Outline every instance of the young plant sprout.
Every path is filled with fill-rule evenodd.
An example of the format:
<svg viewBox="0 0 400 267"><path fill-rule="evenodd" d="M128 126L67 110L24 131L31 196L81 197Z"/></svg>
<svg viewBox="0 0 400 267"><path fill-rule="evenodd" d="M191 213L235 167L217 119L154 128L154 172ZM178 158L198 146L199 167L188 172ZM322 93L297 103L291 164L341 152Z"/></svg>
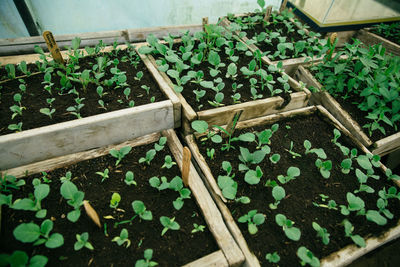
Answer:
<svg viewBox="0 0 400 267"><path fill-rule="evenodd" d="M257 227L265 222L265 215L261 213L257 213L257 210L251 210L246 214L242 216L238 219L238 222L243 223L247 223L248 225L248 230L251 235L253 235L257 233L258 232L258 228Z"/></svg>
<svg viewBox="0 0 400 267"><path fill-rule="evenodd" d="M119 193L115 192L114 192L111 197L110 202L110 207L116 209L118 206L121 200L121 197Z"/></svg>
<svg viewBox="0 0 400 267"><path fill-rule="evenodd" d="M18 179L14 176L13 175L9 175L6 173L0 173L0 192L3 193L8 193L12 191L9 189L13 189L18 190L21 186L25 185L25 180L23 179Z"/></svg>
<svg viewBox="0 0 400 267"><path fill-rule="evenodd" d="M129 185L127 186L132 185L137 185L136 181L134 179L134 173L131 171L127 171L125 175L125 181L124 179L125 184Z"/></svg>
<svg viewBox="0 0 400 267"><path fill-rule="evenodd" d="M96 172L96 174L100 175L102 178L101 182L102 182L109 178L109 169L107 168L103 171L105 172L98 171L100 172Z"/></svg>
<svg viewBox="0 0 400 267"><path fill-rule="evenodd" d="M291 180L296 179L300 174L300 169L292 166L288 168L287 172L287 176L282 175L278 175L277 179L283 184L284 184L290 181Z"/></svg>
<svg viewBox="0 0 400 267"><path fill-rule="evenodd" d="M1 259L3 264L4 261L6 267L8 263L11 266L30 266L41 267L45 267L48 261L48 257L41 255L36 255L29 259L29 257L24 251L16 250L10 255L6 254L1 254Z"/></svg>
<svg viewBox="0 0 400 267"><path fill-rule="evenodd" d="M90 242L88 241L89 239L89 234L86 232L85 232L81 234L76 234L76 238L77 240L74 245L74 250L77 251L85 247L90 250L94 250L94 248Z"/></svg>
<svg viewBox="0 0 400 267"><path fill-rule="evenodd" d="M301 157L301 154L298 153L293 151L293 140L292 142L291 140L289 149L284 149L292 155L292 158Z"/></svg>
<svg viewBox="0 0 400 267"><path fill-rule="evenodd" d="M147 95L149 95L150 87L149 87L146 85L142 85L141 88L145 90Z"/></svg>
<svg viewBox="0 0 400 267"><path fill-rule="evenodd" d="M50 187L46 184L41 184L39 179L35 178L33 181L34 188L34 192L33 197L20 199L15 200L11 207L16 210L25 210L36 211L35 217L42 218L46 217L47 213L47 209L42 209L42 200L48 196L50 192ZM11 186L6 184L6 191L8 187L14 188L18 184L23 184L15 181ZM11 176L7 181L14 181ZM10 177L7 174L6 177Z"/></svg>
<svg viewBox="0 0 400 267"><path fill-rule="evenodd" d="M115 242L120 246L124 245L126 243L125 247L128 248L131 244L131 242L128 237L128 230L124 228L123 228L120 233L120 235L113 238L112 241L113 242Z"/></svg>
<svg viewBox="0 0 400 267"><path fill-rule="evenodd" d="M178 230L180 229L180 225L175 221L175 217L171 218L165 216L161 216L160 219L161 224L164 226L163 231L162 229L161 236L162 236L169 230Z"/></svg>
<svg viewBox="0 0 400 267"><path fill-rule="evenodd" d="M363 200L360 197L356 196L350 192L349 191L346 195L346 197L348 204L347 206L343 205L340 205L341 209L341 213L346 216L350 214L351 211L356 211L362 213L364 213L365 204Z"/></svg>
<svg viewBox="0 0 400 267"><path fill-rule="evenodd" d="M8 125L8 129L12 131L21 132L22 130L22 124L24 123L20 122L17 124L12 124Z"/></svg>
<svg viewBox="0 0 400 267"><path fill-rule="evenodd" d="M269 204L270 209L277 209L280 202L280 201L286 197L286 193L284 188L278 185L277 185L273 187L272 191L272 195L275 200L275 202Z"/></svg>
<svg viewBox="0 0 400 267"><path fill-rule="evenodd" d="M330 172L332 168L332 162L331 160L323 161L322 160L318 158L315 162L315 166L318 168L322 176L326 179L330 177Z"/></svg>
<svg viewBox="0 0 400 267"><path fill-rule="evenodd" d="M266 259L266 261L267 259L269 263L278 263L280 261L280 257L278 253L276 251L272 253L267 253L265 257Z"/></svg>
<svg viewBox="0 0 400 267"><path fill-rule="evenodd" d="M140 81L143 76L143 72L141 71L140 71L136 73L136 77L133 79Z"/></svg>
<svg viewBox="0 0 400 267"><path fill-rule="evenodd" d="M165 168L169 169L173 167L172 166L176 165L176 162L173 161L171 156L170 155L166 155L165 157L165 161L162 167L160 168Z"/></svg>
<svg viewBox="0 0 400 267"><path fill-rule="evenodd" d="M346 219L344 219L342 223L344 225L345 231L345 235L346 237L350 237L354 243L360 247L366 247L366 244L364 238L363 238L359 235L353 235L354 227L351 223L351 222Z"/></svg>
<svg viewBox="0 0 400 267"><path fill-rule="evenodd" d="M135 215L130 218L130 219L115 223L113 227L117 227L119 225L128 223L131 224L134 219L139 216L142 219L147 221L151 221L153 219L152 212L148 210L143 202L139 200L136 200L131 203L131 205L133 210L135 214Z"/></svg>
<svg viewBox="0 0 400 267"><path fill-rule="evenodd" d="M328 245L330 240L329 238L330 234L328 233L327 229L322 227L316 222L312 222L312 226L315 231L317 232L317 236L319 236L322 240L323 244Z"/></svg>
<svg viewBox="0 0 400 267"><path fill-rule="evenodd" d="M191 232L191 233L204 232L205 226L203 225L199 225L195 223L193 223L193 227L194 227Z"/></svg>
<svg viewBox="0 0 400 267"><path fill-rule="evenodd" d="M153 261L152 260L153 254L153 250L151 249L146 249L144 252L144 259L141 259L137 261L136 260L135 267L150 267L157 266L158 264L157 262Z"/></svg>
<svg viewBox="0 0 400 267"><path fill-rule="evenodd" d="M305 153L306 155L310 153L312 153L316 154L319 158L324 159L328 158L327 157L323 149L321 148L318 149L316 148L311 149L311 142L309 140L305 140L304 142L304 146L306 150Z"/></svg>
<svg viewBox="0 0 400 267"><path fill-rule="evenodd" d="M16 239L24 243L35 243L32 245L39 245L44 244L48 248L58 248L64 244L64 239L62 235L58 233L54 233L50 234L53 228L53 222L49 219L45 219L40 226L32 222L28 223L21 223L14 229L13 234Z"/></svg>
<svg viewBox="0 0 400 267"><path fill-rule="evenodd" d="M155 149L151 149L146 152L146 156L139 159L139 163L147 163L147 165L150 165L150 163L154 158L156 154L156 150Z"/></svg>
<svg viewBox="0 0 400 267"><path fill-rule="evenodd" d="M302 266L305 266L307 264L311 266L312 267L318 267L320 266L320 262L318 258L314 256L312 252L305 247L303 246L302 246L298 248L297 252L297 256L300 258L301 262L300 262Z"/></svg>
<svg viewBox="0 0 400 267"><path fill-rule="evenodd" d="M60 192L62 196L66 199L68 204L74 208L74 210L69 212L67 215L67 219L72 222L76 222L79 218L81 214L80 210L80 206L84 205L83 204L84 196L84 192L78 190L75 184L74 184L70 181L66 181L61 185L60 190Z"/></svg>
<svg viewBox="0 0 400 267"><path fill-rule="evenodd" d="M213 148L209 149L208 147L206 153L208 157L212 160L214 157L215 153L215 149Z"/></svg>
<svg viewBox="0 0 400 267"><path fill-rule="evenodd" d="M286 218L286 216L282 214L278 214L275 216L275 220L278 225L281 226L287 238L292 239L290 240L296 241L300 240L301 234L301 232L299 228L293 226L294 224L294 222Z"/></svg>
<svg viewBox="0 0 400 267"><path fill-rule="evenodd" d="M244 179L247 183L251 185L255 185L259 183L261 178L263 174L263 173L260 167L258 166L257 165L256 170L252 170L250 169L246 172L245 177L245 179Z"/></svg>
<svg viewBox="0 0 400 267"><path fill-rule="evenodd" d="M118 165L125 156L131 151L132 147L128 146L124 146L126 147L122 147L120 150L112 149L109 151L110 155L117 159L115 166L119 166Z"/></svg>
<svg viewBox="0 0 400 267"><path fill-rule="evenodd" d="M167 138L163 136L164 137L160 137L159 142L154 144L154 147L156 151L161 151L164 147L167 142Z"/></svg>
<svg viewBox="0 0 400 267"><path fill-rule="evenodd" d="M131 91L132 90L128 87L129 88L125 88L123 92L125 96L126 100L128 100L129 102Z"/></svg>

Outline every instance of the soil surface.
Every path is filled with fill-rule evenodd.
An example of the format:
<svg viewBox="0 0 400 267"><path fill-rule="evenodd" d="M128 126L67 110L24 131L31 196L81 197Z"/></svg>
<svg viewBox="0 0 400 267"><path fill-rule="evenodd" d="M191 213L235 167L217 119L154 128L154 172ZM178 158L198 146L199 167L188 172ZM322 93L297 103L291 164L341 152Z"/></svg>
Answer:
<svg viewBox="0 0 400 267"><path fill-rule="evenodd" d="M34 222L39 224L43 221L34 217L34 211L15 211L3 206L0 245L0 253L9 253L17 249L25 251L30 255L46 255L49 259L48 266L133 266L138 259L143 259L143 253L145 249L151 248L154 252L152 260L158 262L160 266L180 266L207 255L219 249L207 227L201 212L195 202L192 194L190 199L185 199L182 209L178 211L174 208L172 202L179 196L178 192L169 189L160 191L150 186L148 180L155 175L165 176L169 181L176 176L180 176L179 168L175 164L171 169L163 168L165 155L172 155L167 146L157 153L150 166L145 163L138 164L139 158L144 157L149 149L153 149L154 144L136 147L122 160L119 166L115 167L116 159L109 155L85 161L63 168L48 172L47 178L51 179L49 196L42 201L42 207L47 209L47 218L51 218L54 222L53 232L61 233L64 237L64 245L55 249L48 249L43 245L34 247L30 244L24 244L16 240L12 233L14 228L22 222ZM73 209L60 194L60 177L64 176L67 171L72 171L73 182L85 195L99 215L102 224L107 225L107 229L100 229L88 218L82 206L80 219L75 223L68 221L65 215ZM153 213L153 221L145 221L137 217L132 222L114 227L114 223L129 219L135 214L130 204L135 200L140 200L144 202L147 209ZM85 248L74 252L75 235L84 232L89 232L89 242L96 248L92 251ZM160 216L175 217L175 221L180 224L180 231L169 230L161 237L163 227L159 220ZM21 189L13 192L13 199L28 197L33 191L31 184L32 178L41 178L40 174L25 178L27 185ZM124 227L128 230L131 243L130 247L120 246L110 240L118 236ZM115 191L121 195L121 201L117 209L109 208L111 196ZM126 185L124 180L126 171L132 171L138 186ZM191 233L194 223L206 226L204 232ZM102 182L102 177L95 173L106 169L110 169L109 178ZM104 219L110 215L116 219Z"/></svg>
<svg viewBox="0 0 400 267"><path fill-rule="evenodd" d="M373 28L370 30L373 34L374 33L378 35L399 45L400 45L400 29L398 28L397 31L397 37L395 34L389 35L391 36L386 36L383 34L379 33L379 31ZM398 23L398 27L399 27L400 27L400 23Z"/></svg>
<svg viewBox="0 0 400 267"><path fill-rule="evenodd" d="M136 67L132 66L129 61L123 63L121 58L127 55L126 51L120 51L117 56L121 60L117 68L126 73L128 86L122 88L109 88L103 85L104 90L104 94L101 98L96 91L98 85L90 82L85 90L79 82L71 82L79 95L72 93L68 93L69 90L60 91L60 77L56 74L57 70L54 70L51 82L54 83L51 94L43 88L44 74L33 75L29 77L24 78L26 85L26 93L21 93L19 89L20 81L17 79L1 84L0 95L0 135L8 134L14 132L8 129L8 125L22 123L22 130L26 130L67 121L77 119L77 116L67 111L68 107L76 105L75 98L85 98L82 102L83 106L80 111L81 117L86 117L112 111L128 108L130 100L134 100L134 106L137 106L150 103L151 96L157 101L167 100L165 96L160 90L158 85L141 60ZM15 104L20 105L12 99L17 92L22 95L21 106L26 108L22 110L22 116L18 115L12 119L13 112L9 108ZM97 59L89 56L79 60L80 72L86 69L91 70ZM55 113L50 117L39 112L41 108L46 108L55 109ZM113 76L109 70L115 65L111 64L105 70L106 76L101 80L109 79ZM135 79L136 75L139 71L143 71L143 76L140 81ZM132 90L128 98L124 95L124 90L128 87ZM143 85L150 87L149 95L141 86ZM47 99L55 98L51 106L47 103ZM102 100L106 109L102 108L97 101ZM115 58L115 54L108 54L111 61Z"/></svg>
<svg viewBox="0 0 400 267"><path fill-rule="evenodd" d="M353 211L348 217L341 214L339 205L347 205L346 194L359 188L359 184L355 174L355 167L363 170L353 159L353 170L347 175L341 172L340 163L345 157L337 146L331 142L334 128L316 115L305 117L297 117L279 122L279 130L272 135L270 145L271 151L259 165L263 173L260 183L256 185L249 185L244 180L244 172L238 171L239 159L239 147L246 147L253 153L256 149L257 144L238 141L231 144L235 147L227 151L221 151L221 144L215 144L209 141L199 146L201 151L210 167L215 178L226 173L221 169L222 161L229 161L233 167L232 173L236 174L234 179L238 184L238 189L236 197L247 196L252 200L249 204L241 204L230 200L227 205L235 220L255 208L260 213L266 215L264 224L258 226L259 231L254 235L249 235L246 223L237 223L251 250L257 257L263 266L270 266L265 257L267 253L278 252L281 259L278 266L299 266L299 260L295 252L301 246L306 246L317 257L321 259L346 246L353 243L349 237L345 237L342 221L346 218L354 225L354 234L358 234L366 238L372 235L377 236L395 225L400 215L400 204L398 200L390 199L389 204L389 209L394 215L394 219L389 221L384 227L366 220L365 216L357 216ZM314 148L323 148L333 166L329 179L323 178L314 163L317 157L314 153L305 155L304 140L309 140ZM367 184L375 189L375 193L360 192L356 194L364 200L366 209L375 209L379 191L384 187L388 188L394 184L385 179L383 174L380 180L369 178ZM287 238L282 229L275 222L275 216L279 213L284 214L288 219L292 220L301 231L301 239L296 242ZM264 186L267 180L275 181L285 189L286 197L281 201L276 210L269 209L269 204L274 202L272 195L272 188ZM299 167L301 175L285 184L281 184L277 179L277 175L286 175L286 171L291 166ZM325 246L320 238L312 227L312 221L327 229L330 235L330 243ZM262 125L257 127L235 131L234 137L246 132L260 132L271 127L270 125ZM312 203L327 204L328 200L335 200L338 206L338 210L318 207ZM350 148L354 147L343 134L337 141ZM280 161L276 164L272 164L268 157L276 153L280 154ZM206 155L206 147L215 149L215 157L211 160ZM292 151L299 153L302 157L294 157L289 153L291 142L293 142ZM327 200L323 201L320 194L328 196ZM256 165L251 165L250 169L255 169ZM381 172L376 169L376 174Z"/></svg>

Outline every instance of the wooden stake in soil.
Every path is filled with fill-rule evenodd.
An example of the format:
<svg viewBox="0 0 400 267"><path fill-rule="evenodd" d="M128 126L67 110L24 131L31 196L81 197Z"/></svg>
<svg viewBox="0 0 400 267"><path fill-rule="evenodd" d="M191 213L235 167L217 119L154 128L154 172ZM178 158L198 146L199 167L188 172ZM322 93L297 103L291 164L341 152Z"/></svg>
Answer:
<svg viewBox="0 0 400 267"><path fill-rule="evenodd" d="M287 4L287 0L283 0L281 6L279 10L279 14L280 13L285 9Z"/></svg>
<svg viewBox="0 0 400 267"><path fill-rule="evenodd" d="M337 38L337 33L335 32L333 33L329 36L329 40L327 41L330 43L330 47L333 49L329 49L326 53L327 55L331 55L329 56L331 59L333 52L334 48L333 44L334 45Z"/></svg>
<svg viewBox="0 0 400 267"><path fill-rule="evenodd" d="M272 12L272 6L268 6L266 9L266 12L264 17L264 21L267 22L268 22Z"/></svg>
<svg viewBox="0 0 400 267"><path fill-rule="evenodd" d="M101 225L99 217L97 213L93 207L91 206L87 200L84 200L83 203L85 210L87 214L98 227L101 228Z"/></svg>
<svg viewBox="0 0 400 267"><path fill-rule="evenodd" d="M242 109L240 110L239 110L233 114L226 127L225 130L230 133L231 137L232 136L234 132L241 115L242 115L243 111ZM223 135L221 136L226 137L226 134L224 133L221 134Z"/></svg>
<svg viewBox="0 0 400 267"><path fill-rule="evenodd" d="M49 31L45 31L44 33L43 31L43 37L45 40L48 48L54 60L59 63L64 65L65 64L59 48L54 38L53 34Z"/></svg>
<svg viewBox="0 0 400 267"><path fill-rule="evenodd" d="M208 17L203 17L205 18L202 18L203 31L206 32L205 26L208 25L209 21L208 23Z"/></svg>
<svg viewBox="0 0 400 267"><path fill-rule="evenodd" d="M185 186L189 186L189 175L191 159L191 153L188 147L185 146L183 149L183 153L182 170L182 179Z"/></svg>

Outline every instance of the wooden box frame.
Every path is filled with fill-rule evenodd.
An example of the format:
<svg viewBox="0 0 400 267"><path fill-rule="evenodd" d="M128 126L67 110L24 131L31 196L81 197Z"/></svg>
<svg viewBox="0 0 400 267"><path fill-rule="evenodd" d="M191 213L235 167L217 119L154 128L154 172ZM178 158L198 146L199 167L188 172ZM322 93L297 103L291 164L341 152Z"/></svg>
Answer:
<svg viewBox="0 0 400 267"><path fill-rule="evenodd" d="M216 242L220 249L199 259L185 265L185 267L218 266L240 266L245 259L239 247L230 233L224 222L221 214L192 163L191 162L189 176L189 187L197 203ZM81 161L99 157L108 154L110 149L119 149L128 145L134 147L144 145L158 141L161 136L167 137L167 143L180 169L182 169L183 155L183 147L173 129L168 129L141 137L130 140L117 145L110 145L103 147L86 151L58 157L35 163L7 170L5 173L19 177L34 174L43 171L49 171L76 163ZM1 207L0 209L0 223L1 221Z"/></svg>
<svg viewBox="0 0 400 267"><path fill-rule="evenodd" d="M182 121L181 123L182 131L186 134L192 133L191 122L195 120L204 120L210 125L224 125L231 121L233 114L243 109L240 120L246 120L280 112L301 108L306 106L311 95L310 91L288 75L288 83L295 92L290 94L291 98L290 102L285 107L280 108L284 101L283 97L277 96L271 97L264 99L257 100L226 106L204 110L196 112L188 103L182 95L181 93L176 93L173 89L173 83L166 73L159 70L154 57L150 55L146 55L150 62L152 63L154 68L148 68L152 71L157 71L159 75L163 78L165 83L171 91L174 94L178 97L182 105ZM268 63L263 56L262 60L264 64L268 64ZM143 43L139 45L147 45Z"/></svg>
<svg viewBox="0 0 400 267"><path fill-rule="evenodd" d="M348 112L344 110L340 104L327 92L322 90L322 86L308 70L305 66L299 66L295 76L297 79L307 84L308 87L313 86L320 92L312 93L311 102L324 106L328 111L334 115L337 120L351 132L353 136L359 140L362 144L370 149L373 154L377 154L383 156L392 152L400 148L400 132L394 134L381 139L374 143L365 133L360 125L352 118Z"/></svg>
<svg viewBox="0 0 400 267"><path fill-rule="evenodd" d="M250 267L261 266L255 255L251 252L236 222L233 218L231 212L225 204L226 200L223 196L209 167L199 149L195 140L194 135L187 135L185 139L197 164L198 170L224 217L226 224L245 255L245 262L243 266ZM366 240L366 248L360 248L353 244L347 246L338 251L331 254L321 260L321 266L325 267L336 266L346 266L358 258L386 243L400 237L400 220L396 226L378 237L371 237ZM319 113L330 121L335 127L339 129L354 142L356 146L366 153L370 153L370 151L351 135L349 131L322 106L312 106L275 114L238 123L236 129L241 129L256 126L267 122L272 123L277 122L285 118L289 118L301 115L310 115L315 113ZM385 172L387 168L381 163L380 169ZM396 186L400 187L400 182L395 181Z"/></svg>
<svg viewBox="0 0 400 267"><path fill-rule="evenodd" d="M0 136L0 170L7 169L63 155L95 148L101 146L118 143L128 139L139 137L157 131L179 127L181 122L181 105L178 98L164 81L147 58L138 53L145 65L150 71L157 84L168 100L152 103L131 108L127 108L74 120ZM39 55L35 54L23 55L4 57L0 58L1 64L16 64L23 60L32 63L39 59ZM127 45L122 45L117 47L121 49L126 49ZM112 47L105 47L104 51L110 51ZM64 51L61 53L65 56L68 53ZM132 126L126 130L127 125Z"/></svg>

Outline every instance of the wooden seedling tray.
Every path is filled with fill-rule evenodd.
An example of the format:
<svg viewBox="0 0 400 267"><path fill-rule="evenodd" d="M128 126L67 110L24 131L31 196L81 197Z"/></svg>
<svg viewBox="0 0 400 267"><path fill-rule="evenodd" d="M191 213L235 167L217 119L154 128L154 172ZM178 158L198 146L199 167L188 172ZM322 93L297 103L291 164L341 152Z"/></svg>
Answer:
<svg viewBox="0 0 400 267"><path fill-rule="evenodd" d="M2 170L24 165L34 162L72 153L121 142L124 140L130 139L166 129L179 127L181 120L181 105L178 98L164 81L146 57L141 56L144 63L150 70L160 89L166 96L168 100L148 104L119 110L92 116L15 133L0 136L0 170ZM28 64L40 59L36 53L29 55L23 55L0 58L1 64L17 64L24 59ZM109 51L113 47L107 47L104 51ZM127 47L123 45L118 48L123 49ZM64 55L68 52L61 52ZM130 126L128 131L126 126Z"/></svg>
<svg viewBox="0 0 400 267"><path fill-rule="evenodd" d="M303 66L299 66L297 71L295 75L297 79L307 84L308 87L312 86L319 90L320 92L312 94L312 102L324 106L328 111L334 115L336 119L350 131L352 135L360 141L363 145L367 147L371 150L373 154L377 154L383 156L392 152L400 148L400 132L386 137L377 141L374 143L365 133L360 125L354 120L352 118L348 112L344 110L341 106L328 92L321 90L322 86L307 69Z"/></svg>
<svg viewBox="0 0 400 267"><path fill-rule="evenodd" d="M244 260L244 256L224 223L223 218L217 207L193 165L194 164L190 164L189 179L189 187L198 205L202 212L209 229L213 235L218 246L219 250L183 266L191 267L210 266L240 266ZM22 177L28 174L30 175L44 171L49 171L76 163L82 161L99 157L108 154L111 149L120 149L127 145L134 147L149 144L158 141L161 135L167 137L167 143L180 169L182 169L183 147L173 129L164 130L160 133L153 133L116 145L111 145L87 151L71 154L7 170L6 173L18 177ZM1 208L0 210L0 223L1 221Z"/></svg>
<svg viewBox="0 0 400 267"><path fill-rule="evenodd" d="M198 169L215 201L224 217L226 223L229 229L242 250L246 258L244 266L260 266L260 263L255 255L251 251L230 211L225 203L226 201L203 155L201 154L193 135L187 135L185 139L197 164ZM321 260L321 266L346 266L358 258L390 241L400 237L400 222L398 222L396 227L392 228L381 236L377 237L371 237L366 240L366 248L360 248L353 244L347 246L338 251L331 254ZM310 115L315 113L319 113L329 121L345 135L348 136L361 151L365 153L370 153L368 149L352 136L349 131L322 106L312 106L299 109L275 114L238 123L237 129L241 129L255 126L266 123L274 123L286 118L291 118L300 115ZM386 167L382 163L380 167L383 172L386 172ZM395 184L400 187L400 182L396 181Z"/></svg>
<svg viewBox="0 0 400 267"><path fill-rule="evenodd" d="M281 108L284 101L283 97L278 96L237 104L200 111L197 112L190 106L181 93L176 93L173 89L173 83L166 73L158 70L154 57L150 55L145 55L153 65L155 68L149 68L150 71L157 72L164 79L165 83L174 95L175 93L182 105L182 119L181 126L184 133L187 134L192 133L191 122L195 120L204 120L210 125L224 125L232 120L232 115L238 111L243 110L240 120L246 120L271 114L278 112L291 110L301 108L307 105L311 92L302 86L295 80L289 76L288 83L295 92L290 94L291 98L290 102L285 107ZM263 57L262 59L264 64L268 64ZM146 45L143 43L139 45Z"/></svg>

